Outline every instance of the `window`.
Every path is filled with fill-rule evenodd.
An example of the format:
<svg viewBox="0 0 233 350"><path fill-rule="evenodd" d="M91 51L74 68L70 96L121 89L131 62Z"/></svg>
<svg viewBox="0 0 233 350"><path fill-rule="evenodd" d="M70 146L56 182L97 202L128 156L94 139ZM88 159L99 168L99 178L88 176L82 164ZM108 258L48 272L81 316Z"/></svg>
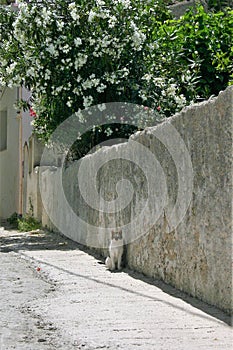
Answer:
<svg viewBox="0 0 233 350"><path fill-rule="evenodd" d="M6 150L7 148L7 112L6 110L4 111L0 111L0 151Z"/></svg>

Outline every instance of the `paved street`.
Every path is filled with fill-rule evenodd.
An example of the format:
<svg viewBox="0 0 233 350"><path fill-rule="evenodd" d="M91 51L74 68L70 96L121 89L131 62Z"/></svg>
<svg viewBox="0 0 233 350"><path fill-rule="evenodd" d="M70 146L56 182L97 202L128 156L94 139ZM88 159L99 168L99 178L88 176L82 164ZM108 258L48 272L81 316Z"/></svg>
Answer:
<svg viewBox="0 0 233 350"><path fill-rule="evenodd" d="M93 256L87 251L81 250L77 244L59 235L41 232L31 233L21 233L0 229L0 236L0 350L25 349L29 350L46 349L75 349L92 350L99 349L122 350L193 350L232 349L233 341L232 328L228 325L229 319L224 313L201 302L187 296L160 282L155 282L129 270L125 269L121 272L112 273L107 271L101 259Z"/></svg>

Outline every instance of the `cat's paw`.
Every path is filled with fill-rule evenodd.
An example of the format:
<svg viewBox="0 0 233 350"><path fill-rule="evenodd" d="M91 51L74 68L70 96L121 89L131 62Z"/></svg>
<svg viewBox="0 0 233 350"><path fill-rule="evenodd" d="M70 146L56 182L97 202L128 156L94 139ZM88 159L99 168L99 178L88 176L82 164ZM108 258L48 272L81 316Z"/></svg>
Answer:
<svg viewBox="0 0 233 350"><path fill-rule="evenodd" d="M107 257L105 261L105 263L106 267L110 270L112 270L113 267L112 264L113 266L111 258L109 257Z"/></svg>

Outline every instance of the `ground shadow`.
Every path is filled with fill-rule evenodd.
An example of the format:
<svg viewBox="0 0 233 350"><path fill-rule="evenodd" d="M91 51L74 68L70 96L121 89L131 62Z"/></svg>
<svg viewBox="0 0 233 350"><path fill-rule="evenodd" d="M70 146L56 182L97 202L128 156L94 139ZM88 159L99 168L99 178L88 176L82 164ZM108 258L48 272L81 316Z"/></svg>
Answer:
<svg viewBox="0 0 233 350"><path fill-rule="evenodd" d="M96 250L93 250L79 244L60 234L47 231L34 231L25 233L21 233L9 228L7 231L0 231L0 253L7 253L13 251L22 253L22 251L47 250L79 250L83 251L97 259L99 264L104 264L104 258L100 256ZM207 315L211 316L231 326L233 325L231 316L225 313L219 309L197 299L192 297L161 281L147 277L140 273L133 271L126 267L122 271L135 279L139 279L145 283L152 285L160 289L164 292L176 298L181 299L185 302L202 311ZM88 276L84 276L51 264L45 263L68 274L95 281L97 283L104 284L114 288L118 288L137 295L159 301L166 302L139 292L111 284ZM172 307L181 308L172 303ZM205 315L199 315L197 316L205 318ZM111 273L110 271L106 271L107 273ZM121 271L115 271L120 273Z"/></svg>
<svg viewBox="0 0 233 350"><path fill-rule="evenodd" d="M23 233L15 230L14 228L8 227L5 229L8 231L0 230L0 252L7 253L13 251L27 250L31 251L38 250L72 250L79 249L78 244L63 236L49 231L39 230L32 231Z"/></svg>
<svg viewBox="0 0 233 350"><path fill-rule="evenodd" d="M233 319L232 317L216 307L213 306L205 302L191 296L184 292L180 291L174 287L165 283L162 281L157 279L153 279L145 276L142 274L133 271L126 268L125 271L129 275L134 278L142 281L151 285L153 285L160 289L164 292L176 298L181 299L185 302L211 316L225 323L230 326L233 326Z"/></svg>

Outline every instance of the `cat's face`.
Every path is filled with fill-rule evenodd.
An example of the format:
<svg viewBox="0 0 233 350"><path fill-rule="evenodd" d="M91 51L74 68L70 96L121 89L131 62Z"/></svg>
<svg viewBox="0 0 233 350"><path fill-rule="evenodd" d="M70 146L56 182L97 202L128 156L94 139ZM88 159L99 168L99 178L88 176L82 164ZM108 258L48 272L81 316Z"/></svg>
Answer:
<svg viewBox="0 0 233 350"><path fill-rule="evenodd" d="M120 231L111 231L111 236L112 240L117 240L115 241L122 240L122 230L118 230Z"/></svg>

